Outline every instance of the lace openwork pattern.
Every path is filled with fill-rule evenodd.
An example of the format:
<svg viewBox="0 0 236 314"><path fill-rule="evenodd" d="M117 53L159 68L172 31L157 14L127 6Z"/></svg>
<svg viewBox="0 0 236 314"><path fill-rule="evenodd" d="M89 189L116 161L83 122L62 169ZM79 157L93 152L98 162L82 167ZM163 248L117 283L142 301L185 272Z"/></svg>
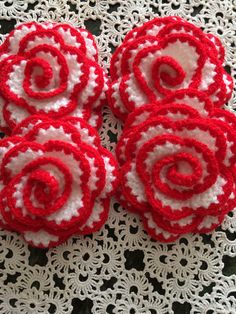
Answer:
<svg viewBox="0 0 236 314"><path fill-rule="evenodd" d="M155 314L188 313L223 314L236 313L236 210L230 212L220 227L210 235L189 235L172 244L164 244L154 241L145 233L138 217L124 210L114 198L107 223L101 231L90 236L70 238L65 244L49 250L30 249L18 234L0 230L0 313L79 313ZM235 0L164 0L160 1L152 0L42 0L2 0L0 4L0 41L4 40L6 34L18 24L31 21L51 21L71 23L72 25L85 27L96 36L100 52L100 64L107 68L112 53L130 29L156 16L178 15L218 36L226 47L226 60L225 69L236 79L235 47L236 41L234 21L236 17ZM121 126L111 113L109 109L105 107L103 126L100 133L104 146L113 151L118 137L121 131ZM236 98L232 98L226 106L232 111L236 108Z"/></svg>

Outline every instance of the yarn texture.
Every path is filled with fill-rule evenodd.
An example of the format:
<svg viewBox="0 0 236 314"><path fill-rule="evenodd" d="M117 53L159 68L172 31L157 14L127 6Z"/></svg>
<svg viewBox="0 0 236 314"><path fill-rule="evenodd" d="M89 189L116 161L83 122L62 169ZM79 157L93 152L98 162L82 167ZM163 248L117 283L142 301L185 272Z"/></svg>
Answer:
<svg viewBox="0 0 236 314"><path fill-rule="evenodd" d="M178 92L163 103L156 103L140 107L130 114L117 147L117 157L122 165L121 172L121 187L120 200L124 207L142 215L145 227L152 237L160 241L172 242L181 235L190 232L208 233L221 224L224 217L235 205L235 185L236 131L236 117L223 109L215 109L212 103L201 94L196 91L183 90ZM186 97L189 99L187 104L182 100ZM179 102L175 102L178 98Z"/></svg>
<svg viewBox="0 0 236 314"><path fill-rule="evenodd" d="M100 229L107 219L110 203L110 197L118 185L117 165L113 155L101 146L99 137L95 129L81 118L71 117L56 121L51 120L42 116L30 116L17 126L13 131L13 135L0 141L1 157L1 170L2 188L0 197L1 227L22 233L26 241L33 246L43 248L58 245L74 234L90 234Z"/></svg>
<svg viewBox="0 0 236 314"><path fill-rule="evenodd" d="M123 42L117 49L112 57L111 62L110 69L112 80L112 86L109 92L110 105L115 115L123 121L125 121L129 112L147 103L161 100L175 91L188 88L193 88L206 94L216 107L221 107L230 99L233 87L233 82L231 77L224 69L222 65L225 53L222 45L219 39L212 34L208 35L199 28L179 17L164 17L154 19L133 30L127 34Z"/></svg>
<svg viewBox="0 0 236 314"><path fill-rule="evenodd" d="M19 123L25 118L33 114L44 114L52 118L62 118L66 116L82 117L95 127L101 127L101 108L106 98L105 93L107 89L107 77L104 70L98 64L98 50L92 35L85 29L72 27L68 24L46 23L41 23L30 22L21 25L12 31L0 47L0 106L2 113L1 127L3 131L9 133Z"/></svg>
<svg viewBox="0 0 236 314"><path fill-rule="evenodd" d="M0 313L17 313L24 314L47 313L70 313L123 314L129 312L137 314L184 314L220 313L227 314L235 313L236 271L235 265L236 249L236 209L226 215L220 227L208 234L190 233L183 235L171 244L153 240L144 228L141 215L124 209L114 197L110 200L110 212L105 225L97 232L85 236L75 234L62 244L48 250L31 248L19 233L0 229ZM23 23L36 22L51 22L71 24L74 28L85 28L93 34L99 49L99 62L105 69L109 69L111 56L130 30L157 17L178 16L200 28L207 34L213 34L220 39L225 49L225 60L224 65L232 77L236 78L235 47L236 43L235 24L236 14L233 0L169 0L85 0L81 1L71 0L50 1L21 0L13 1L1 0L0 5L0 43L4 42L9 32ZM102 145L111 151L115 151L116 143L123 131L123 123L112 114L106 106L103 110L103 123L99 131ZM233 96L225 106L225 114L229 111L233 112L236 106L236 100Z"/></svg>

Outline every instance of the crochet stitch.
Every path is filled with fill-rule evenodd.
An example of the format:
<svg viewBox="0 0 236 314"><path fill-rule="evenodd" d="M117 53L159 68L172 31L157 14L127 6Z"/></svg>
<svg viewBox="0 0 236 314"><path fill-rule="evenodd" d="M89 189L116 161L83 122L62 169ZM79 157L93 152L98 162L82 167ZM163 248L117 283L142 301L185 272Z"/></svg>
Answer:
<svg viewBox="0 0 236 314"><path fill-rule="evenodd" d="M54 246L64 241L73 234L89 234L100 229L105 222L109 211L110 197L118 185L117 164L111 153L101 146L98 134L87 122L80 118L74 117L68 117L56 122L45 116L36 115L29 117L16 126L13 131L13 135L0 141L1 185L0 208L1 226L7 229L20 232L30 245L42 248Z"/></svg>
<svg viewBox="0 0 236 314"><path fill-rule="evenodd" d="M98 59L97 47L91 34L84 29L77 29L67 24L45 23L40 23L30 22L19 26L10 33L0 48L0 108L1 113L0 120L1 124L0 126L3 131L9 133L17 124L30 115L35 114L44 114L52 118L61 118L68 115L83 118L96 127L100 126L101 122L101 115L100 110L106 99L106 91L108 87L108 79L104 71L97 63Z"/></svg>
<svg viewBox="0 0 236 314"><path fill-rule="evenodd" d="M122 164L121 173L121 190L118 194L121 203L124 207L141 215L147 232L155 239L166 242L172 242L184 234L190 232L207 233L219 226L225 215L236 206L235 181L236 143L236 119L233 114L222 109L216 109L206 94L195 90L181 90L175 92L162 101L142 106L130 114L125 124L123 133L118 143L116 152L118 160Z"/></svg>
<svg viewBox="0 0 236 314"><path fill-rule="evenodd" d="M233 82L231 77L224 69L222 64L224 60L224 49L219 39L211 34L206 34L199 28L179 17L165 17L152 20L135 29L128 33L125 39L115 52L111 60L110 70L112 81L111 87L109 90L109 103L115 115L123 121L125 121L129 113L141 106L148 103L152 103L163 99L178 90L190 88L195 89L207 95L215 107L221 107L230 99L233 88Z"/></svg>

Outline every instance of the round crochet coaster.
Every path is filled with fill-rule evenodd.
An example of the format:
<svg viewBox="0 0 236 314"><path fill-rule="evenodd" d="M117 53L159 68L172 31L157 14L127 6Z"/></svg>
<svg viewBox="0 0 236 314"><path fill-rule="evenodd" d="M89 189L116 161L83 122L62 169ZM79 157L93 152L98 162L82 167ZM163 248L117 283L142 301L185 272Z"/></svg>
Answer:
<svg viewBox="0 0 236 314"><path fill-rule="evenodd" d="M101 107L106 100L106 92L108 88L108 79L104 71L98 64L98 54L97 47L92 35L84 29L78 29L66 24L46 23L38 24L40 23L30 22L19 26L8 35L5 41L0 47L0 126L3 131L9 133L17 124L30 115L35 114L44 114L53 118L61 118L68 115L83 118L89 122L93 127L99 127L101 123Z"/></svg>
<svg viewBox="0 0 236 314"><path fill-rule="evenodd" d="M111 153L101 146L98 134L85 120L75 117L68 117L56 122L45 116L35 115L24 120L13 129L13 135L0 141L1 182L0 225L7 229L20 232L30 245L43 248L54 246L64 241L73 234L89 234L98 230L106 222L110 203L110 197L117 187L118 183L117 165L115 159Z"/></svg>
<svg viewBox="0 0 236 314"><path fill-rule="evenodd" d="M210 99L215 107L221 107L230 99L233 88L233 82L231 76L225 71L223 66L224 58L224 49L219 39L211 34L206 34L199 28L179 17L166 17L162 18L157 18L144 24L140 27L133 29L126 37L122 44L116 50L111 60L110 70L112 81L108 94L109 103L115 115L119 117L122 121L126 120L128 113L147 103L159 101L178 90L190 88L195 89L207 95Z"/></svg>
<svg viewBox="0 0 236 314"><path fill-rule="evenodd" d="M220 225L225 215L236 206L235 174L236 150L236 119L235 115L223 109L216 109L205 93L192 90L179 90L161 102L149 104L140 107L130 114L125 124L123 133L118 143L116 151L118 160L122 165L120 190L118 196L122 205L128 209L141 214L147 232L154 238L161 241L172 242L183 234L191 232L206 233Z"/></svg>

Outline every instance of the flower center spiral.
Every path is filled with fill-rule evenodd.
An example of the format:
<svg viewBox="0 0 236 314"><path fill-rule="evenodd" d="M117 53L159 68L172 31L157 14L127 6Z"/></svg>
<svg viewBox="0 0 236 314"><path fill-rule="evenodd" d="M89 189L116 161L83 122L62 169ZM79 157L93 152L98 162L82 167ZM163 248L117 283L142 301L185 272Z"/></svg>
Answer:
<svg viewBox="0 0 236 314"><path fill-rule="evenodd" d="M55 177L46 171L41 169L38 169L30 175L29 180L34 187L34 193L33 191L36 200L41 204L45 206L45 205L49 205L53 198L54 199L55 199L59 191L59 186L57 181Z"/></svg>
<svg viewBox="0 0 236 314"><path fill-rule="evenodd" d="M24 202L25 206L30 213L37 216L45 216L53 213L57 211L64 206L71 192L72 180L72 176L69 170L60 160L49 157L41 157L30 163L26 168L29 172L23 193ZM48 166L51 171L47 170ZM51 174L55 172L55 175ZM45 169L41 167L46 167Z"/></svg>
<svg viewBox="0 0 236 314"><path fill-rule="evenodd" d="M42 46L39 45L26 53L27 61L24 72L25 77L24 78L23 87L25 92L29 97L37 99L43 99L53 97L65 91L67 87L68 75L68 67L66 61L64 57L58 49L46 45Z"/></svg>
<svg viewBox="0 0 236 314"><path fill-rule="evenodd" d="M156 162L153 168L153 179L155 187L165 194L170 194L174 193L174 186L178 187L183 189L191 187L198 183L202 176L202 168L200 163L198 159L190 154L189 153L181 152L182 153L177 153L171 156L167 156Z"/></svg>
<svg viewBox="0 0 236 314"><path fill-rule="evenodd" d="M177 86L183 82L185 77L185 73L181 66L171 57L165 56L163 57L158 57L155 62L152 69L152 78L157 91L163 94L167 94L171 91L168 89L163 86L173 87Z"/></svg>

